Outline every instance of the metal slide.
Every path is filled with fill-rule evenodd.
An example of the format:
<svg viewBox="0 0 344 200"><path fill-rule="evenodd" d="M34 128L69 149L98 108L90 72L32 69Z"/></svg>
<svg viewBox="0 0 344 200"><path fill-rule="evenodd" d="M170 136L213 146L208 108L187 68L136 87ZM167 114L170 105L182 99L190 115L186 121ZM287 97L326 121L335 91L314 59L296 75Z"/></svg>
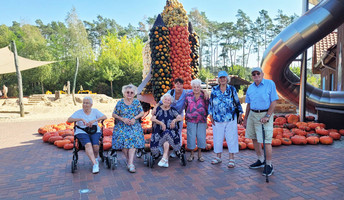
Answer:
<svg viewBox="0 0 344 200"><path fill-rule="evenodd" d="M299 101L300 79L289 69L289 65L295 58L314 44L330 33L339 26L344 23L344 0L327 0L321 2L316 6L310 10L280 33L270 44L263 54L262 67L266 78L272 80L276 83L276 87L279 94L293 103L297 105ZM327 91L319 89L307 84L306 89L306 109L311 112L316 113L316 107L319 107L344 111L344 91Z"/></svg>

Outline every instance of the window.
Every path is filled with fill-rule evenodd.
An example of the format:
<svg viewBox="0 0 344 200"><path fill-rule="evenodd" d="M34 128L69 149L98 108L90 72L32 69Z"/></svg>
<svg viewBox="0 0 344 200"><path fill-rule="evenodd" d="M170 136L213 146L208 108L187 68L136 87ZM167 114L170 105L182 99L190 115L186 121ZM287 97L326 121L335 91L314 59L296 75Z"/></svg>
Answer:
<svg viewBox="0 0 344 200"><path fill-rule="evenodd" d="M326 78L324 77L326 76L322 77L322 90L325 90L326 86L325 88L326 82Z"/></svg>
<svg viewBox="0 0 344 200"><path fill-rule="evenodd" d="M334 74L330 74L330 91L333 91L334 89Z"/></svg>

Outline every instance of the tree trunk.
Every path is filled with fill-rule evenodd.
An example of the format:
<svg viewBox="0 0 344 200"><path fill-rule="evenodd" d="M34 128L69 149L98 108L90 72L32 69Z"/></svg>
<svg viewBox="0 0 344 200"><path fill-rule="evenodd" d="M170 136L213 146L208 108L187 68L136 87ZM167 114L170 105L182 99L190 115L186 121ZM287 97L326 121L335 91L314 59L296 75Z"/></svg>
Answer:
<svg viewBox="0 0 344 200"><path fill-rule="evenodd" d="M75 106L76 104L75 95L76 81L78 70L79 64L79 60L80 59L76 58L76 69L74 79L73 87L72 92L72 96L74 104Z"/></svg>
<svg viewBox="0 0 344 200"><path fill-rule="evenodd" d="M39 82L41 83L41 89L43 95L44 93L44 89L43 82Z"/></svg>
<svg viewBox="0 0 344 200"><path fill-rule="evenodd" d="M17 55L17 51L15 42L13 39L12 43L13 47L14 57L15 64L17 77L18 81L19 95L19 100L20 112L20 116L23 117L24 117L24 112L23 97L22 80L22 78L21 73L19 69L19 65Z"/></svg>

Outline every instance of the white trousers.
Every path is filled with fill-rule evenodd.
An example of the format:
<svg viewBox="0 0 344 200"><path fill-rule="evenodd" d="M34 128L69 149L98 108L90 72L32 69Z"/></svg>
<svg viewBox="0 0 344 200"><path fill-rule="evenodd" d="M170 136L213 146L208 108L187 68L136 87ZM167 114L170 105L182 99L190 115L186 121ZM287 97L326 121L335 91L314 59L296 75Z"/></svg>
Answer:
<svg viewBox="0 0 344 200"><path fill-rule="evenodd" d="M237 121L235 118L234 120L233 120L229 122L215 122L215 125L212 125L213 129L213 133L214 151L216 153L222 153L223 149L223 145L224 139L225 137L228 147L228 152L231 153L235 153L239 152L238 140Z"/></svg>

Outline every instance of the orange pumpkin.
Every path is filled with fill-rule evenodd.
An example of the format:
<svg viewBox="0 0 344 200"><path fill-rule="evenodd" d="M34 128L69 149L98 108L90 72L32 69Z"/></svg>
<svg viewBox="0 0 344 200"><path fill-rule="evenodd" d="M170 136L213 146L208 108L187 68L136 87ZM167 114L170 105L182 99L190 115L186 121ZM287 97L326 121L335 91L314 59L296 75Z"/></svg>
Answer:
<svg viewBox="0 0 344 200"><path fill-rule="evenodd" d="M64 139L67 139L70 140L73 144L74 140L74 136L68 136L64 137Z"/></svg>
<svg viewBox="0 0 344 200"><path fill-rule="evenodd" d="M344 129L340 129L339 132L343 137L344 135Z"/></svg>
<svg viewBox="0 0 344 200"><path fill-rule="evenodd" d="M206 144L205 150L210 151L208 150L212 150L212 145L210 144Z"/></svg>
<svg viewBox="0 0 344 200"><path fill-rule="evenodd" d="M335 140L339 140L341 138L341 134L340 134L337 132L330 132L329 135L331 137Z"/></svg>
<svg viewBox="0 0 344 200"><path fill-rule="evenodd" d="M46 132L42 138L43 142L48 142L49 138L52 136L50 132Z"/></svg>
<svg viewBox="0 0 344 200"><path fill-rule="evenodd" d="M297 123L299 120L299 116L298 115L290 114L289 116L288 114L287 121L288 123L293 124Z"/></svg>
<svg viewBox="0 0 344 200"><path fill-rule="evenodd" d="M292 143L298 145L302 145L307 144L307 141L305 136L296 135L292 137L291 138Z"/></svg>
<svg viewBox="0 0 344 200"><path fill-rule="evenodd" d="M242 150L247 148L247 146L245 142L239 142L239 149Z"/></svg>
<svg viewBox="0 0 344 200"><path fill-rule="evenodd" d="M254 146L253 143L248 143L247 146L249 149L254 150Z"/></svg>
<svg viewBox="0 0 344 200"><path fill-rule="evenodd" d="M58 140L54 142L54 145L60 148L63 148L65 144L71 143L71 141L67 139L63 139L65 140Z"/></svg>
<svg viewBox="0 0 344 200"><path fill-rule="evenodd" d="M329 134L329 131L323 128L316 128L315 130L317 134L321 135L326 136Z"/></svg>
<svg viewBox="0 0 344 200"><path fill-rule="evenodd" d="M63 137L61 136L51 136L48 140L49 143L54 144L54 142L59 140L63 140Z"/></svg>
<svg viewBox="0 0 344 200"><path fill-rule="evenodd" d="M66 144L62 147L66 150L68 150L73 149L74 145L73 143L68 143Z"/></svg>
<svg viewBox="0 0 344 200"><path fill-rule="evenodd" d="M329 145L333 143L333 138L329 136L321 136L320 139L320 143L323 144Z"/></svg>
<svg viewBox="0 0 344 200"><path fill-rule="evenodd" d="M280 139L278 139L272 138L272 140L271 145L275 147L278 146L280 146L282 143Z"/></svg>
<svg viewBox="0 0 344 200"><path fill-rule="evenodd" d="M109 142L105 142L104 141L103 146L104 151L109 150L111 147L113 145Z"/></svg>
<svg viewBox="0 0 344 200"><path fill-rule="evenodd" d="M291 139L289 138L282 138L281 141L282 144L285 145L291 145L292 143Z"/></svg>
<svg viewBox="0 0 344 200"><path fill-rule="evenodd" d="M319 138L315 136L309 136L311 137L307 137L307 143L310 144L314 145L319 143Z"/></svg>
<svg viewBox="0 0 344 200"><path fill-rule="evenodd" d="M249 138L245 138L244 141L246 144L250 143L254 143L251 141L253 140Z"/></svg>
<svg viewBox="0 0 344 200"><path fill-rule="evenodd" d="M286 123L287 121L288 120L284 117L277 117L274 122L275 122L276 125L282 125Z"/></svg>

